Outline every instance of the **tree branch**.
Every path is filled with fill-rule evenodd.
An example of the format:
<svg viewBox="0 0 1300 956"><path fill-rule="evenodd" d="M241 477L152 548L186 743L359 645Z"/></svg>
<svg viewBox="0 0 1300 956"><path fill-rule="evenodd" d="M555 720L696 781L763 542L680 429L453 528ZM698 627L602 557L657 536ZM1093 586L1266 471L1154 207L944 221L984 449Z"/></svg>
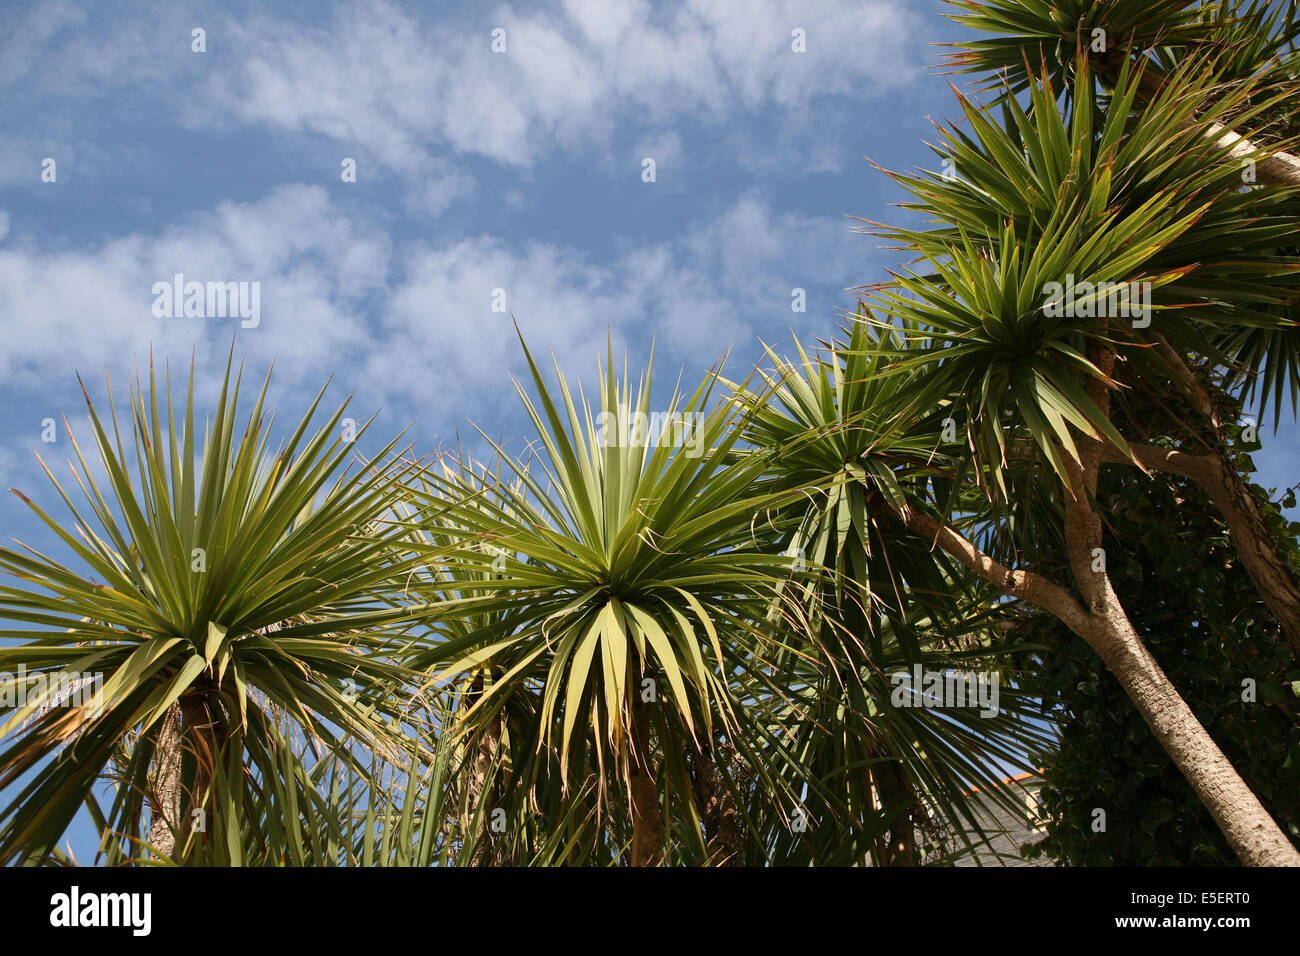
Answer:
<svg viewBox="0 0 1300 956"><path fill-rule="evenodd" d="M1153 337L1153 342L1158 353L1170 367L1175 377L1186 389L1195 409L1211 421L1217 433L1220 425L1212 396L1179 354L1161 334L1157 333Z"/></svg>
<svg viewBox="0 0 1300 956"><path fill-rule="evenodd" d="M1203 484L1210 479L1215 460L1211 457L1194 455L1175 450L1156 447L1133 442L1127 443L1134 456L1126 455L1111 443L1107 441L1101 453L1103 462L1140 466L1144 471L1160 471L1179 475Z"/></svg>
<svg viewBox="0 0 1300 956"><path fill-rule="evenodd" d="M1230 466L1218 455L1199 456L1168 449L1129 443L1138 464L1148 471L1163 471L1191 479L1208 493L1227 525L1236 552L1261 598L1281 627L1283 633L1295 652L1300 656L1300 585L1293 570L1274 546L1274 537L1265 520L1255 496ZM1103 454L1104 461L1131 465L1135 462L1108 442Z"/></svg>
<svg viewBox="0 0 1300 956"><path fill-rule="evenodd" d="M1082 637L1089 626L1089 616L1081 604L1065 589L1032 571L1009 569L985 553L951 527L910 505L904 504L900 509L889 509L912 532L926 539L1008 596L1024 600L1051 613ZM881 498L877 500L882 507L890 508Z"/></svg>

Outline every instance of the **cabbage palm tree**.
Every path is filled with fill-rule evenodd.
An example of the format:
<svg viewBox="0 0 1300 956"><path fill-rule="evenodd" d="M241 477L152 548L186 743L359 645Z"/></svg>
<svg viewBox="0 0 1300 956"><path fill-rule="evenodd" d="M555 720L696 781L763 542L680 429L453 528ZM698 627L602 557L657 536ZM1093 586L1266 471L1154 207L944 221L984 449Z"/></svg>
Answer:
<svg viewBox="0 0 1300 956"><path fill-rule="evenodd" d="M0 635L21 643L0 648L0 669L42 676L33 694L7 696L0 727L0 785L18 790L0 813L0 862L45 860L83 804L101 833L100 852L111 865L144 858L211 859L213 835L245 848L227 858L277 858L289 832L304 824L299 810L321 806L295 738L316 754L354 762L349 742L382 754L402 752L402 694L392 692L412 678L387 656L411 612L384 600L414 560L395 545L408 531L390 518L408 467L392 456L392 442L366 468L346 469L353 441L369 427L344 419L347 403L318 420L323 389L292 433L272 454L263 384L244 425L236 419L241 376L228 361L214 416L197 446L192 368L183 409L173 408L169 380L161 397L151 365L147 389L133 382L126 435L114 413L105 421L86 397L95 448L91 457L73 440L80 503L46 467L53 490L70 512L66 523L21 496L76 560L72 564L29 548L1 548ZM103 682L85 700L59 699L49 691L62 677L97 674ZM94 788L101 781L114 784L110 806L103 808Z"/></svg>
<svg viewBox="0 0 1300 956"><path fill-rule="evenodd" d="M286 738L281 774L266 777L245 803L240 817L218 816L209 839L195 847L185 858L186 865L242 866L263 864L301 866L388 867L466 866L487 860L499 865L549 866L575 857L567 819L539 839L509 840L498 836L486 825L488 805L473 806L463 781L474 777L476 770L464 762L476 758L451 731L459 705L454 693L424 693L418 705L403 716L410 730L394 752L337 749L320 755L312 754L305 740ZM529 819L528 807L512 809L507 834ZM569 812L581 809L577 801Z"/></svg>
<svg viewBox="0 0 1300 956"><path fill-rule="evenodd" d="M612 860L647 866L684 855L700 863L708 857L697 778L700 762L711 759L720 738L732 739L745 716L733 698L731 676L745 669L775 586L792 562L754 535L755 515L782 496L755 492L761 462L734 454L736 409L726 401L711 402L713 374L689 397L677 391L659 414L651 408L651 366L638 385L602 370L598 405L573 394L558 367L558 398L552 394L525 346L537 400L515 383L537 436L528 462L496 450L515 482L495 484L490 495L431 473L426 479L447 493L432 497L424 521L441 541L420 546L428 558L455 570L455 596L436 584L423 598L437 605L431 620L438 637L416 648L408 663L439 680L489 674L459 719L466 733L495 725L503 711L532 717L527 743L539 756L554 752L559 760L526 759L512 770L513 786L534 789L540 806L553 806L590 784L596 823L590 828L587 851Z"/></svg>
<svg viewBox="0 0 1300 956"><path fill-rule="evenodd" d="M1247 90L1208 101L1198 92L1191 63L1172 74L1153 110L1133 112L1141 69L1122 63L1106 111L1096 109L1087 56L1080 53L1071 72L1067 112L1047 76L1028 78L1029 108L1004 97L1005 126L1000 130L977 109L968 109L975 137L953 137L963 147L956 168L972 180L954 183L936 175L924 188L923 205L941 224L934 230L885 230L922 257L924 270L905 270L867 293L890 314L882 325L903 330L905 345L891 350L898 375L924 368L898 413L912 419L943 407L959 433L968 474L985 493L1004 562L953 527L969 501L936 495L903 503L879 499L900 521L1003 591L1052 612L1092 646L1120 681L1244 862L1297 863L1299 856L1144 649L1111 587L1100 545L1101 519L1094 500L1098 470L1109 460L1153 466L1152 455L1120 434L1109 415L1114 392L1130 365L1144 368L1156 333L1223 358L1213 330L1288 327L1272 308L1294 296L1295 265L1269 258L1288 211L1251 220L1232 150L1207 134L1208 125L1231 110L1251 121L1268 105L1250 104ZM1046 488L1070 556L1071 580L1065 586L1032 571L1034 524L1026 490ZM1152 333L1141 315L1116 314L1109 287L1154 289ZM1189 253L1225 238L1244 247L1245 279L1225 277L1243 261L1211 261L1203 274Z"/></svg>
<svg viewBox="0 0 1300 956"><path fill-rule="evenodd" d="M1128 455L1105 452L1107 459L1188 476L1206 488L1227 522L1240 558L1293 649L1300 653L1300 573L1279 545L1276 510L1251 489L1228 450L1228 392L1241 387L1278 426L1287 404L1293 417L1300 394L1300 329L1293 306L1300 294L1300 158L1286 151L1300 145L1300 118L1294 93L1300 62L1296 5L1178 2L1151 4L1081 0L1051 6L1015 0L958 4L968 12L955 18L977 29L1006 35L966 43L952 61L961 71L996 72L1005 79L1003 128L966 104L974 135L946 130L944 153L962 174L958 182L940 182L937 177L897 177L920 200L911 206L934 216L942 225L926 232L891 230L910 249L948 243L959 233L992 237L1012 217L1022 238L1045 222L1085 169L1109 163L1108 205L1118 208L1174 199L1199 214L1195 222L1160 248L1150 265L1183 274L1157 290L1156 303L1180 310L1143 329L1127 329L1119 350L1134 386L1156 393L1170 386L1192 405L1182 428L1188 439L1176 450L1131 443ZM1076 106L1068 125L1044 91L1064 92L1076 103L1098 102L1092 111ZM1036 89L1028 117L1006 92ZM1052 79L1036 82L1031 65Z"/></svg>
<svg viewBox="0 0 1300 956"><path fill-rule="evenodd" d="M1007 98L1028 89L1035 76L1049 79L1058 90L1074 86L1081 52L1095 73L1112 81L1136 60L1149 66L1136 83L1141 104L1148 107L1164 85L1164 76L1191 62L1215 61L1216 88L1208 92L1204 102L1209 103L1238 83L1246 83L1271 99L1269 128L1247 129L1223 117L1201 125L1199 133L1227 150L1234 159L1253 159L1260 182L1300 186L1300 155L1296 154L1300 109L1288 94L1295 86L1300 22L1298 0L1052 0L948 0L961 11L951 18L977 31L995 35L956 43L959 51L948 56L954 72L983 74Z"/></svg>
<svg viewBox="0 0 1300 956"><path fill-rule="evenodd" d="M792 691L777 718L795 738L796 770L821 782L809 799L825 806L822 814L846 818L835 836L840 861L861 860L865 844L875 865L915 865L928 855L915 841L915 830L934 821L943 831L966 839L983 831L968 795L973 785L1016 812L1015 799L1000 783L1008 766L1031 771L1026 755L1045 743L1044 723L1033 696L1020 688L1012 654L1021 649L1000 639L998 608L982 582L929 543L901 532L891 516L870 503L876 493L902 503L933 483L949 484L952 476L947 457L937 451L941 415L919 423L896 416L907 382L888 373L889 349L876 349L866 318L854 317L843 342L833 342L825 356L810 357L796 339L797 361L766 352L774 370L760 373L765 389L738 389L747 443L765 463L764 483L776 490L799 489L801 496L774 520L785 528L782 545L801 560L786 587L801 609L801 642L771 653ZM928 671L996 669L1002 687L996 715L975 708L931 709L897 705L893 676L916 664ZM888 838L864 838L879 817L889 826ZM836 861L829 853L817 862Z"/></svg>

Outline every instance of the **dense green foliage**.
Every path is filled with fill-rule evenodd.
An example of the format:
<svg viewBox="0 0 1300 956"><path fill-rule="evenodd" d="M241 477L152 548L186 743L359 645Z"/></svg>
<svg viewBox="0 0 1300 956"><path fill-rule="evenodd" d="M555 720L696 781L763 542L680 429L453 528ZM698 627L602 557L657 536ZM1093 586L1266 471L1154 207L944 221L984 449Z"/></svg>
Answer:
<svg viewBox="0 0 1300 956"><path fill-rule="evenodd" d="M1099 490L1109 509L1105 547L1111 576L1143 640L1227 756L1294 841L1300 843L1300 668L1235 554L1220 519L1204 492L1188 481L1112 469ZM1054 711L1061 736L1059 746L1041 757L1048 770L1039 798L1048 836L1026 850L1029 858L1047 857L1068 865L1233 865L1237 860L1196 795L1170 763L1116 680L1097 666L1094 652L1052 619L1036 614L1026 628L1050 650L1039 658L1045 707ZM1268 512L1285 527L1279 538L1300 559L1295 542L1300 529L1271 507ZM1105 830L1095 829L1094 809L1105 810ZM1253 682L1253 701L1243 700L1247 681Z"/></svg>

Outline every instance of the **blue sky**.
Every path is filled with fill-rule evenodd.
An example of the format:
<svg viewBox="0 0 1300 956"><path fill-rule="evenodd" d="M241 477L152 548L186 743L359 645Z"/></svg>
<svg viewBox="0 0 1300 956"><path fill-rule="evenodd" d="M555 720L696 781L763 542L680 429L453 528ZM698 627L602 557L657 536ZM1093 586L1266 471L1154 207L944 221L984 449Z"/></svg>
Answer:
<svg viewBox="0 0 1300 956"><path fill-rule="evenodd" d="M683 367L690 382L732 346L731 370L741 373L759 358L758 337L784 345L792 328L806 339L830 333L852 286L881 279L897 259L846 217L898 220L901 192L862 157L899 169L938 165L922 142L956 107L932 44L961 36L939 2L722 0L650 4L569 0L519 6L471 4L9 4L3 14L0 113L0 403L0 480L28 490L41 484L32 452L47 416L84 431L77 372L101 395L104 371L119 383L150 354L179 368L197 355L201 395L211 390L235 331L238 353L258 375L275 359L274 398L288 416L331 374L359 411L383 410L375 437L409 425L421 452L470 436L469 418L493 434L516 435L521 416L507 376L523 367L508 315L490 310L498 288L535 352L554 352L571 375L589 375L608 334L637 363L655 340L661 370ZM154 317L152 286L178 273L190 280L260 282L261 324L238 330L238 319ZM1293 430L1268 441L1260 460L1266 484L1289 485L1298 463ZM14 499L0 506L6 528L27 524ZM807 292L807 312L791 312L791 289ZM356 160L357 182L342 182L341 162ZM656 182L641 178L646 156L656 162ZM192 50L194 29L204 29L206 53ZM55 160L55 182L40 178L46 158ZM806 53L792 50L794 30L804 30ZM504 30L505 53L491 50L495 29Z"/></svg>
<svg viewBox="0 0 1300 956"><path fill-rule="evenodd" d="M201 395L212 394L231 340L256 378L276 361L272 399L284 422L296 416L331 372L337 397L354 391L356 412L380 411L376 440L406 428L422 453L471 437L470 418L517 450L527 431L508 376L525 370L509 315L490 310L498 287L534 352L554 352L570 377L590 378L607 337L638 366L655 340L662 377L682 366L691 385L731 346L730 370L741 375L760 357L759 337L784 347L792 328L806 341L831 334L852 287L881 279L898 258L845 217L897 220L902 193L863 157L890 168L939 167L923 143L956 107L932 44L962 36L937 0L690 0L659 3L588 0L530 4L7 2L0 16L0 483L54 504L32 449L56 465L69 454L61 419L89 438L76 373L101 397L105 370L123 393L130 369L153 358L182 370L195 354ZM152 286L179 273L190 280L260 282L261 324L241 330L237 318L156 318ZM1295 424L1288 421L1256 457L1265 486L1291 485L1300 471ZM55 543L13 495L0 500L0 532L52 550ZM60 422L55 444L40 442L44 418ZM807 312L791 312L791 289L806 289ZM356 160L357 182L342 182L341 163ZM655 159L656 182L642 181L644 158ZM41 181L44 159L55 160L55 182ZM205 30L206 53L192 50L194 29ZM804 30L806 53L792 50L793 30ZM504 30L506 52L492 52L495 29Z"/></svg>
<svg viewBox="0 0 1300 956"><path fill-rule="evenodd" d="M364 409L382 408L390 431L416 421L415 436L430 450L472 418L495 432L518 417L506 373L522 368L508 315L490 311L491 291L500 287L530 346L585 374L610 331L617 350L643 360L653 337L661 361L696 377L732 345L737 369L758 358L757 337L827 334L850 286L878 278L888 261L875 239L852 234L846 214L882 219L898 194L862 157L895 166L921 160L926 112L949 106L941 78L925 75L930 41L953 31L932 5L879 2L635 4L572 2L525 6L355 4L326 11L315 6L45 4L9 9L3 65L5 129L18 132L0 147L0 304L4 306L3 400L22 414L7 416L0 471L22 479L42 417L80 416L74 373L119 379L150 351L183 367L193 349L210 386L237 322L221 319L154 318L151 287L181 271L189 280L261 282L261 324L239 332L238 351L255 370L276 358L278 395L299 395L333 373ZM807 312L791 312L791 289L807 291ZM357 182L341 182L343 159L356 159ZM39 178L45 157L56 160L56 183ZM492 53L492 30L505 29L506 53ZM195 27L205 29L207 53L191 51ZM807 53L791 50L794 29L807 32ZM641 179L645 157L656 160L656 182Z"/></svg>

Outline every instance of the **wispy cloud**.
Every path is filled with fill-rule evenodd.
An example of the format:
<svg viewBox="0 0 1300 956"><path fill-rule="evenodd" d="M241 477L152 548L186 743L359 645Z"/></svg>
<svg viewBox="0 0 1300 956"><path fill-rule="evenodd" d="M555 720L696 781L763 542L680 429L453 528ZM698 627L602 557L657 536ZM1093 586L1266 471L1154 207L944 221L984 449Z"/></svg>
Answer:
<svg viewBox="0 0 1300 956"><path fill-rule="evenodd" d="M234 335L241 353L256 363L289 356L287 385L339 372L372 404L416 411L433 427L447 427L511 394L506 372L521 365L511 312L531 345L585 371L608 334L639 349L655 336L662 355L708 363L730 345L752 346L754 332L778 333L807 317L790 311L791 288L831 289L853 252L844 223L777 213L753 193L693 224L676 240L629 245L610 258L551 243L485 235L455 240L393 242L383 231L344 215L322 187L292 184L249 203L224 202L156 235L130 234L89 249L46 251L37 243L0 246L0 307L9 318L0 328L0 373L13 385L36 385L77 370L95 370L110 356L124 363L151 353L183 364L197 346L210 377ZM170 282L177 272L194 281L258 281L262 298L260 326L243 330L237 318L158 318L151 312L154 282ZM836 304L824 296L813 308L820 324ZM492 311L494 290L503 290L506 312Z"/></svg>

